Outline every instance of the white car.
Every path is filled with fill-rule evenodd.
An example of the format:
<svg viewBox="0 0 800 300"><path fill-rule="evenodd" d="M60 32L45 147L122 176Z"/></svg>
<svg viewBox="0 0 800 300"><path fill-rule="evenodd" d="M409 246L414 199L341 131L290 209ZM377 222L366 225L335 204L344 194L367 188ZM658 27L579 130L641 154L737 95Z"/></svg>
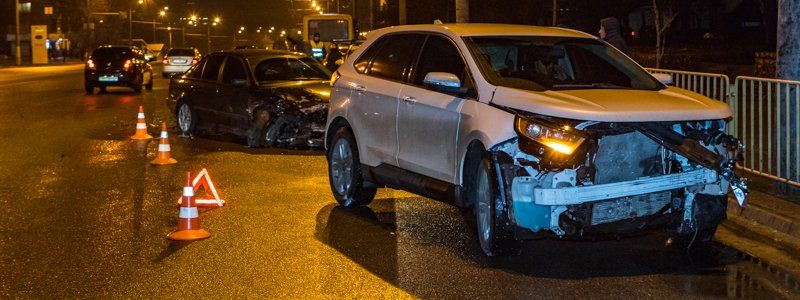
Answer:
<svg viewBox="0 0 800 300"><path fill-rule="evenodd" d="M162 74L163 78L167 78L171 75L185 72L200 61L201 55L197 49L193 48L172 48L162 60L163 68Z"/></svg>
<svg viewBox="0 0 800 300"><path fill-rule="evenodd" d="M739 140L725 133L726 121L733 115L726 104L689 91L666 85L616 49L591 35L567 29L511 25L475 24L446 24L391 27L371 32L366 42L334 73L327 125L326 142L330 185L337 202L346 207L370 204L378 187L398 188L474 210L480 246L487 255L516 254L523 240L545 236L574 237L634 233L653 226L664 227L687 244L710 240L719 224L726 216L727 194L730 186L742 204L747 192L746 184L733 173L740 146Z"/></svg>

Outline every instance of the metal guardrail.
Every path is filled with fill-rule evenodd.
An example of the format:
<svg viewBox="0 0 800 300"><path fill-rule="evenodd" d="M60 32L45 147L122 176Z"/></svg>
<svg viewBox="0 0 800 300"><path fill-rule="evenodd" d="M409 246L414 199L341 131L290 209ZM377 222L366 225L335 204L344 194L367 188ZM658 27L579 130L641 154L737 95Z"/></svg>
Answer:
<svg viewBox="0 0 800 300"><path fill-rule="evenodd" d="M743 166L746 170L775 179L785 181L794 185L800 185L800 127L800 82L784 80L740 76L736 78L735 90L737 102L741 105L741 109L733 111L741 121L740 136L746 148L746 158Z"/></svg>
<svg viewBox="0 0 800 300"><path fill-rule="evenodd" d="M742 166L747 171L800 187L800 81L792 81L742 76L735 78L735 84L731 85L728 76L720 74L646 68L650 73L672 74L674 86L692 91L727 103L733 112L733 117L727 128L727 132L741 139L745 147L745 160Z"/></svg>

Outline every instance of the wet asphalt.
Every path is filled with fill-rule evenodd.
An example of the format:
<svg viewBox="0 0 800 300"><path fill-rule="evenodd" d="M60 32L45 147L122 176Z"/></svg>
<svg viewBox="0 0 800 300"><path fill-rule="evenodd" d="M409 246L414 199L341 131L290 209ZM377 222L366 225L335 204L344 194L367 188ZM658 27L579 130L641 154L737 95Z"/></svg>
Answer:
<svg viewBox="0 0 800 300"><path fill-rule="evenodd" d="M538 240L526 243L521 256L489 259L480 254L471 219L452 206L407 193L384 188L370 206L352 210L338 207L328 189L325 158L321 151L294 149L249 149L241 139L212 132L192 138L178 137L175 121L165 104L168 81L157 77L154 90L136 94L127 89L110 89L108 94L85 95L80 68L47 75L0 82L0 298L179 298L198 297L337 298L711 298L724 297L767 298L798 298L797 284L770 273L765 266L752 263L735 250L718 244L690 251L667 244L668 236L659 232L621 240L585 241ZM187 171L195 172L207 167L227 206L201 209L201 224L213 235L210 239L192 242L172 242L164 237L177 226L176 202ZM158 142L131 142L138 105L144 105L150 134L157 136L161 122L167 122L176 166L151 166Z"/></svg>

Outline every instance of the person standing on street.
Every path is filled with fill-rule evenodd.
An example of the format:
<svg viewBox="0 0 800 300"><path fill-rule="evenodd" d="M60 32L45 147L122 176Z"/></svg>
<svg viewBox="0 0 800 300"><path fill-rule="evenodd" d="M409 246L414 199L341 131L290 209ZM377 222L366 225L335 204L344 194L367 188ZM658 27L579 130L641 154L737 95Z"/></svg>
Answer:
<svg viewBox="0 0 800 300"><path fill-rule="evenodd" d="M625 41L622 36L620 23L617 19L613 17L608 17L610 18L605 18L600 21L600 27L599 32L600 38L607 42L622 52L627 55L629 54L629 49Z"/></svg>
<svg viewBox="0 0 800 300"><path fill-rule="evenodd" d="M323 61L322 60L326 55L326 51L325 47L324 42L321 41L319 33L314 33L313 38L310 42L310 53L313 58L319 61Z"/></svg>
<svg viewBox="0 0 800 300"><path fill-rule="evenodd" d="M328 52L326 57L325 58L325 66L332 72L336 71L336 69L338 69L337 61L343 58L342 54L341 53L338 48L338 46L335 42L330 44L329 52Z"/></svg>

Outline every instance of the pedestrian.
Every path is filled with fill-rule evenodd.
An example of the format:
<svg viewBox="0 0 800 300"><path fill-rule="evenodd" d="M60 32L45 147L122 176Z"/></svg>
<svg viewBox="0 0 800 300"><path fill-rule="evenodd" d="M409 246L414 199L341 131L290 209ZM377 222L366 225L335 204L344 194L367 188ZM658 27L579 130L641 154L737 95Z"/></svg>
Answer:
<svg viewBox="0 0 800 300"><path fill-rule="evenodd" d="M335 43L331 43L330 46L328 53L325 59L325 66L332 72L337 71L335 70L339 68L338 67L337 61L343 58L343 57L341 53L338 48L338 45Z"/></svg>
<svg viewBox="0 0 800 300"><path fill-rule="evenodd" d="M324 42L321 41L321 38L319 33L314 33L313 38L310 42L310 55L314 58L321 61L326 55L326 51L325 47Z"/></svg>
<svg viewBox="0 0 800 300"><path fill-rule="evenodd" d="M629 49L622 35L620 22L614 17L608 17L610 18L605 18L600 21L600 27L599 32L600 38L607 42L622 52L627 55L629 53Z"/></svg>

